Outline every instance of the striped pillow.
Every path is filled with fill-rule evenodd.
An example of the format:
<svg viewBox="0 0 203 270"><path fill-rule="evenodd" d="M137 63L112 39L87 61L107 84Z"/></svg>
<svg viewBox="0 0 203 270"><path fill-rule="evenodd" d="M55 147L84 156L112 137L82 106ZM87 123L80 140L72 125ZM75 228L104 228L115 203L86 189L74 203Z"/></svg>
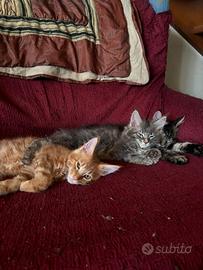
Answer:
<svg viewBox="0 0 203 270"><path fill-rule="evenodd" d="M133 11L130 0L116 0L106 1L94 0L74 1L70 0L52 1L24 0L12 0L8 1L0 0L0 73L15 76L20 76L29 79L42 76L75 82L86 83L92 81L119 81L134 84L146 84L149 79L148 65L145 56L144 48L138 26L139 22Z"/></svg>

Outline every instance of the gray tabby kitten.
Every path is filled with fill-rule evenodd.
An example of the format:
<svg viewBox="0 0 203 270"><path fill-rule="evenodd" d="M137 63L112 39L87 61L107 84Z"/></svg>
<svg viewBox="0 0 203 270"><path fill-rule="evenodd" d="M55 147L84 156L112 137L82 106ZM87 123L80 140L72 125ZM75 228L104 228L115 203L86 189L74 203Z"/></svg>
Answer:
<svg viewBox="0 0 203 270"><path fill-rule="evenodd" d="M94 125L73 129L59 130L52 135L46 138L38 139L31 144L26 151L23 160L23 164L30 164L35 154L35 152L39 150L41 146L47 143L57 144L68 147L69 149L73 149L77 148L95 136L100 136L100 140L95 150L97 157L102 160L115 160L138 164L151 165L157 163L161 157L161 151L154 147L160 144L164 139L164 135L163 128L166 123L166 116L161 116L155 120L157 113L156 113L151 121L143 121L136 109L131 116L130 122L127 126L121 125L101 125L103 126Z"/></svg>

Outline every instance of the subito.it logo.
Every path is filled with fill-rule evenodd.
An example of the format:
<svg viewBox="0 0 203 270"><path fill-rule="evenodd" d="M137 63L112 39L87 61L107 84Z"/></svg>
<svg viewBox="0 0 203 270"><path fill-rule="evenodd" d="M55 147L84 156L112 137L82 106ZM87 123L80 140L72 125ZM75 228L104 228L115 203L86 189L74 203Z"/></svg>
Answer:
<svg viewBox="0 0 203 270"><path fill-rule="evenodd" d="M152 244L148 243L145 243L142 247L142 253L146 255L150 255L154 252L154 248Z"/></svg>

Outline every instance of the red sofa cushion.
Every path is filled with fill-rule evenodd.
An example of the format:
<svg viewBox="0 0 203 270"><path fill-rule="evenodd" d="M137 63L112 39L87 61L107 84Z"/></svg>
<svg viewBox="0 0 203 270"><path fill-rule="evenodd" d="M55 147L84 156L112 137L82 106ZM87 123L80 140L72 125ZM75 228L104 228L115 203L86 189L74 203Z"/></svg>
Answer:
<svg viewBox="0 0 203 270"><path fill-rule="evenodd" d="M15 270L27 269L32 270L38 269L42 270L51 269L88 269L101 270L108 269L119 270L123 269L152 270L201 270L203 266L203 204L202 159L197 157L190 157L190 164L183 166L177 166L163 161L155 166L147 167L143 166L126 164L119 173L102 179L93 185L81 187L61 183L40 194L33 194L17 193L0 199L0 211L1 215L0 224L0 265L2 269ZM164 93L164 106L166 111L170 111L174 117L179 111L176 103L181 104L181 113L185 113L189 120L183 127L185 135L190 130L192 121L192 128L197 127L198 132L195 136L203 140L203 125L198 126L202 118L202 101L180 94L165 88ZM164 249L176 246L192 247L191 252L181 254L176 252L160 253L154 252L150 255L146 255L142 252L142 248L145 243L151 243L156 250L158 246ZM78 114L77 109L74 117L76 122ZM157 108L154 103L153 111Z"/></svg>

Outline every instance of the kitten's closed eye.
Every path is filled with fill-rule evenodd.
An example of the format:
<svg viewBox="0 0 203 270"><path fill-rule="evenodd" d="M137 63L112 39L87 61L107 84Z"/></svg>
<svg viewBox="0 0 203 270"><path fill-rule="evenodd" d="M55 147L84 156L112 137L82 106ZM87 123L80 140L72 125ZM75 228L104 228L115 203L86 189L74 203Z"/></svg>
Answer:
<svg viewBox="0 0 203 270"><path fill-rule="evenodd" d="M152 132L149 136L149 138L150 140L154 138L155 138L155 136Z"/></svg>
<svg viewBox="0 0 203 270"><path fill-rule="evenodd" d="M137 132L137 136L141 139L143 139L143 134L139 132Z"/></svg>
<svg viewBox="0 0 203 270"><path fill-rule="evenodd" d="M145 133L144 134L140 132L138 132L137 135L139 139L144 140L146 138L150 140L154 139L155 137L156 136L152 133L149 134Z"/></svg>

